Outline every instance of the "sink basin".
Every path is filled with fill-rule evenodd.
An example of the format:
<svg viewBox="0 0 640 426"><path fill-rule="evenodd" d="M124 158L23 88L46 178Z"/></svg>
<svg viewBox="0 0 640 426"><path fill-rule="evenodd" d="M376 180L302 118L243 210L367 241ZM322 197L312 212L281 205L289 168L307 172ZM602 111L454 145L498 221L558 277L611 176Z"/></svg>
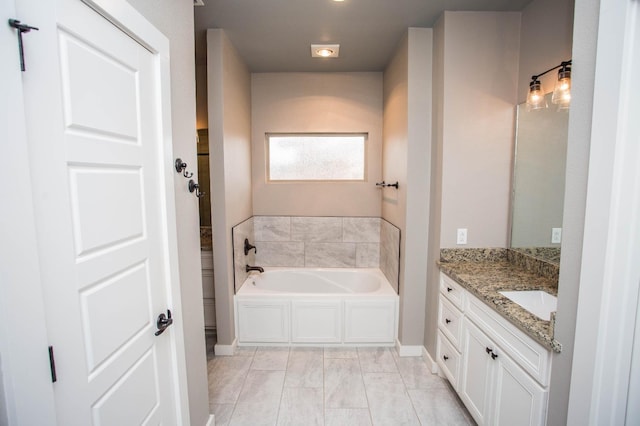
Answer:
<svg viewBox="0 0 640 426"><path fill-rule="evenodd" d="M500 291L499 293L503 295L536 316L544 320L550 320L550 314L557 310L557 297L543 291L535 290L537 291Z"/></svg>

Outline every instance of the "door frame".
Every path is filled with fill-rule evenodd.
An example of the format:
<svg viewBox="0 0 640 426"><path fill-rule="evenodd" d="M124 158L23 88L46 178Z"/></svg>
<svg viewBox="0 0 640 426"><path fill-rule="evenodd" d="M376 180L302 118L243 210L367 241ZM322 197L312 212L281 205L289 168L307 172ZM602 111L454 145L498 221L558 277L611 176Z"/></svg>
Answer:
<svg viewBox="0 0 640 426"><path fill-rule="evenodd" d="M3 105L3 110L15 110L15 121L10 122L9 135L16 138L11 143L18 147L8 152L15 152L14 159L2 172L2 196L6 193L21 203L10 208L24 208L24 214L16 216L7 232L11 240L24 242L16 247L12 265L0 264L2 276L21 277L28 268L26 283L4 280L0 285L1 294L7 297L0 315L0 336L24 343L18 344L0 344L2 352L0 381L0 421L4 421L2 409L6 404L6 419L9 424L32 424L55 425L54 387L49 374L46 328L42 285L39 274L32 191L28 153L27 115L21 107L23 96L19 67L10 77L18 83L10 85L7 99L12 100L12 105ZM171 167L173 160L170 91L170 44L168 39L125 0L80 0L150 51L158 62L161 102L160 119L163 163L160 168L164 185L161 200L165 207L163 221L167 227L166 274L172 283L167 303L174 307L175 324L171 334L172 357L174 361L175 393L179 398L176 408L179 421L184 425L189 425L189 411L184 333L182 317L174 185ZM10 1L8 7L3 6L2 11L29 24L37 26L36 20L42 21L42 10L31 0L15 3ZM19 64L16 56L7 62L7 67ZM24 371L31 372L28 383L24 383ZM38 19L28 20L32 13L38 14ZM40 418L36 423L24 420Z"/></svg>

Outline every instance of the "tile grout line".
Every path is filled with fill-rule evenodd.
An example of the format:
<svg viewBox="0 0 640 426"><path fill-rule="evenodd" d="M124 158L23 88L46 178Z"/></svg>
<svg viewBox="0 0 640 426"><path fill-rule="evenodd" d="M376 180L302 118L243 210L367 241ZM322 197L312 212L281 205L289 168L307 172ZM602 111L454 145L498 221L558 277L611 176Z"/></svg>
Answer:
<svg viewBox="0 0 640 426"><path fill-rule="evenodd" d="M323 374L322 381L322 400L323 398L322 405L322 420L323 426L326 426L326 407L325 386L325 380L326 376L325 371L325 352L326 348L322 348L322 376Z"/></svg>
<svg viewBox="0 0 640 426"><path fill-rule="evenodd" d="M284 375L281 389L281 393L279 402L277 411L278 410L276 418L276 425L278 424L280 416L280 409L282 404L282 400L284 396L284 391L289 360L291 352L291 347L289 347L287 353L287 361L285 365Z"/></svg>
<svg viewBox="0 0 640 426"><path fill-rule="evenodd" d="M413 399L411 397L409 393L409 389L405 380L398 365L398 361L395 357L391 354L397 369L398 369L398 373L400 377L403 384L404 390L407 397L408 398L414 413L419 424L422 425L422 423L419 416L417 411L414 405ZM400 358L399 352L398 354L398 359Z"/></svg>
<svg viewBox="0 0 640 426"><path fill-rule="evenodd" d="M369 414L369 418L372 425L374 424L373 421L373 417L371 411L371 405L370 403L366 385L364 381L364 376L362 371L362 367L360 357L360 353L359 348L355 348L356 350L357 357L360 370L360 375L362 382L365 394L365 397L367 401L367 410Z"/></svg>
<svg viewBox="0 0 640 426"><path fill-rule="evenodd" d="M251 362L249 363L249 367L243 381L243 383L237 398L235 400L232 412L229 418L229 426L231 423L234 415L236 411L238 401L241 394L244 389L249 374L251 370L251 366L253 365L255 355L257 351L257 347L256 349L251 356ZM234 355L231 356L236 356L235 353L235 348L234 351Z"/></svg>

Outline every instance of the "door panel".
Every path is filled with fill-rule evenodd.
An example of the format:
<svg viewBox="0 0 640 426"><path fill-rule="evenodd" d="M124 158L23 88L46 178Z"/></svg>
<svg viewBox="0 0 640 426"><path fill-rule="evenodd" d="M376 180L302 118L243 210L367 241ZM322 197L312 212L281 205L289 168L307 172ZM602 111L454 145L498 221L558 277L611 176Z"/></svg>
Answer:
<svg viewBox="0 0 640 426"><path fill-rule="evenodd" d="M135 66L137 53L135 46L125 46L123 50L115 52L110 47L103 44L98 47L90 45L85 41L62 30L59 32L63 99L66 125L68 128L89 130L100 134L109 135L122 140L138 143L139 137L138 71Z"/></svg>
<svg viewBox="0 0 640 426"><path fill-rule="evenodd" d="M142 192L142 170L128 170L120 165L113 164L114 168L108 169L97 166L85 166L81 168L74 166L69 167L71 199L77 257L98 249L107 249L115 244L142 237L144 232L144 214Z"/></svg>
<svg viewBox="0 0 640 426"><path fill-rule="evenodd" d="M82 312L82 322L85 334L88 368L91 373L100 364L143 330L151 326L150 319L152 315L147 302L150 298L150 290L146 262L132 267L105 281L80 291L80 301ZM126 297L121 296L126 293Z"/></svg>

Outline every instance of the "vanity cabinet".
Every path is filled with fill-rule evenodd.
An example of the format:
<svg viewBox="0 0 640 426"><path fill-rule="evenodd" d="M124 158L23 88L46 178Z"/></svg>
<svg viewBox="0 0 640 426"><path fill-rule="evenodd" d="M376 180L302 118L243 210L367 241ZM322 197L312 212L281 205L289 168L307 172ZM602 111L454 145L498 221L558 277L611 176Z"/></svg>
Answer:
<svg viewBox="0 0 640 426"><path fill-rule="evenodd" d="M452 286L453 280L441 273L441 288L437 355L439 367L457 392L471 414L479 425L545 425L546 418L551 360L550 352L463 288ZM451 292L455 294L461 308L457 308L448 296ZM459 323L452 328L455 320ZM451 322L445 321L452 318Z"/></svg>

